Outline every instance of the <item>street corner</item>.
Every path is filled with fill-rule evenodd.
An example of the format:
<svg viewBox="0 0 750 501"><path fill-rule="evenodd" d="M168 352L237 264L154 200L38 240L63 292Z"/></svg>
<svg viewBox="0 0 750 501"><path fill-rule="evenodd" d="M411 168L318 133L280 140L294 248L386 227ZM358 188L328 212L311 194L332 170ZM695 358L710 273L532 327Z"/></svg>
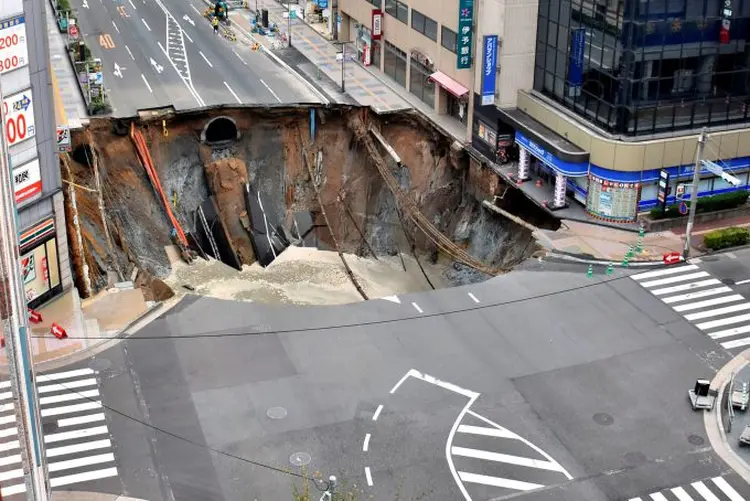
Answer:
<svg viewBox="0 0 750 501"><path fill-rule="evenodd" d="M518 494L570 481L574 477L556 459L531 441L488 417L473 410L474 404L483 397L477 392L413 369L397 380L382 402L373 409L371 426L363 431L362 443L365 481L376 497L385 499L398 493L409 498L423 496L435 499L449 499L482 500ZM409 484L404 491L406 477Z"/></svg>

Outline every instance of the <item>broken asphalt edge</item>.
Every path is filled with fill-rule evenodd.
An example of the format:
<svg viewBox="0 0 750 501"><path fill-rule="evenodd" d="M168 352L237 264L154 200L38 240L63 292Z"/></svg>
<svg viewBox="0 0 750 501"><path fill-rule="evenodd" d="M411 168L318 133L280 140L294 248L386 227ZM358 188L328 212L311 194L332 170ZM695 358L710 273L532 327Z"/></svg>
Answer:
<svg viewBox="0 0 750 501"><path fill-rule="evenodd" d="M53 489L51 497L52 501L146 501L139 498L130 497L123 494L116 494L86 491L54 491Z"/></svg>
<svg viewBox="0 0 750 501"><path fill-rule="evenodd" d="M716 412L704 411L704 425L709 442L715 453L731 468L748 483L750 483L750 465L735 452L729 444L724 427L722 417L722 396L731 378L732 374L740 370L750 363L750 349L741 352L718 371L711 382L710 388L719 392L715 406Z"/></svg>

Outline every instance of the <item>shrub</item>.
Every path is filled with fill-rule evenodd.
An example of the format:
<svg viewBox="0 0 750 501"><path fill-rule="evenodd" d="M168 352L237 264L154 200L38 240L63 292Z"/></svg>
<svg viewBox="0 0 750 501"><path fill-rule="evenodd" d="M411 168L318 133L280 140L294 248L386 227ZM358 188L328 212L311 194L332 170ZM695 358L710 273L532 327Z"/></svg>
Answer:
<svg viewBox="0 0 750 501"><path fill-rule="evenodd" d="M739 246L747 244L750 240L750 232L747 228L729 227L708 232L704 237L704 244L708 249L715 250L731 247Z"/></svg>
<svg viewBox="0 0 750 501"><path fill-rule="evenodd" d="M697 213L702 213L735 208L740 206L746 203L750 195L749 191L741 190L702 198L698 199ZM672 204L667 207L665 212L662 212L661 208L655 208L650 211L650 218L653 220L681 217L683 215L679 213L679 204ZM687 206L690 207L690 201L686 201Z"/></svg>

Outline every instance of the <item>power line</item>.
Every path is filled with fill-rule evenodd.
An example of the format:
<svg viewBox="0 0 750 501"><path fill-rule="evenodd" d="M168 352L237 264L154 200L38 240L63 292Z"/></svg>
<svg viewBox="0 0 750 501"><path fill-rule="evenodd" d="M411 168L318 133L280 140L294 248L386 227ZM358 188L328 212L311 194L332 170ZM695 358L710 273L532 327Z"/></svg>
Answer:
<svg viewBox="0 0 750 501"><path fill-rule="evenodd" d="M184 339L227 338L233 338L277 334L300 333L314 331L323 331L357 327L363 327L386 324L452 315L517 304L527 301L546 298L575 291L583 290L625 278L630 275L625 275L583 285L537 295L500 302L483 304L441 312L427 313L409 317L390 319L381 319L362 322L355 322L343 324L326 325L318 327L310 327L275 330L265 330L257 328L250 331L244 330L236 332L227 332L227 330L208 331L192 334L179 334L164 336L147 336L139 337L135 335L123 338L129 340L151 340ZM68 339L90 339L111 340L117 338L104 336L69 336ZM34 335L33 338L46 338L46 335ZM664 268L663 267L655 267L655 269ZM265 327L261 325L255 327Z"/></svg>

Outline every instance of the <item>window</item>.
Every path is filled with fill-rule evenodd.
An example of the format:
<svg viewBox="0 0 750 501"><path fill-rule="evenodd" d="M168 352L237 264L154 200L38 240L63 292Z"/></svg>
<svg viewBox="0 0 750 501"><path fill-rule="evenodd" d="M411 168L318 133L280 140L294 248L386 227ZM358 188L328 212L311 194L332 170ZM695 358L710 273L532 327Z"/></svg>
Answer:
<svg viewBox="0 0 750 501"><path fill-rule="evenodd" d="M408 9L409 9L407 4L398 0L386 0L386 13L396 18L403 23L408 24Z"/></svg>
<svg viewBox="0 0 750 501"><path fill-rule="evenodd" d="M434 41L437 41L437 23L432 19L413 9L412 12L412 17L411 24L413 29L424 35L428 38Z"/></svg>
<svg viewBox="0 0 750 501"><path fill-rule="evenodd" d="M366 0L370 3L377 8L381 8L381 1L383 0Z"/></svg>
<svg viewBox="0 0 750 501"><path fill-rule="evenodd" d="M428 78L432 72L431 69L426 67L418 61L411 57L410 87L409 85L409 91L432 108L434 108L434 94L435 84Z"/></svg>
<svg viewBox="0 0 750 501"><path fill-rule="evenodd" d="M456 53L457 34L444 26L442 26L441 31L441 45L445 48L454 53Z"/></svg>
<svg viewBox="0 0 750 501"><path fill-rule="evenodd" d="M385 43L384 68L384 72L402 86L406 87L406 53L387 41Z"/></svg>

